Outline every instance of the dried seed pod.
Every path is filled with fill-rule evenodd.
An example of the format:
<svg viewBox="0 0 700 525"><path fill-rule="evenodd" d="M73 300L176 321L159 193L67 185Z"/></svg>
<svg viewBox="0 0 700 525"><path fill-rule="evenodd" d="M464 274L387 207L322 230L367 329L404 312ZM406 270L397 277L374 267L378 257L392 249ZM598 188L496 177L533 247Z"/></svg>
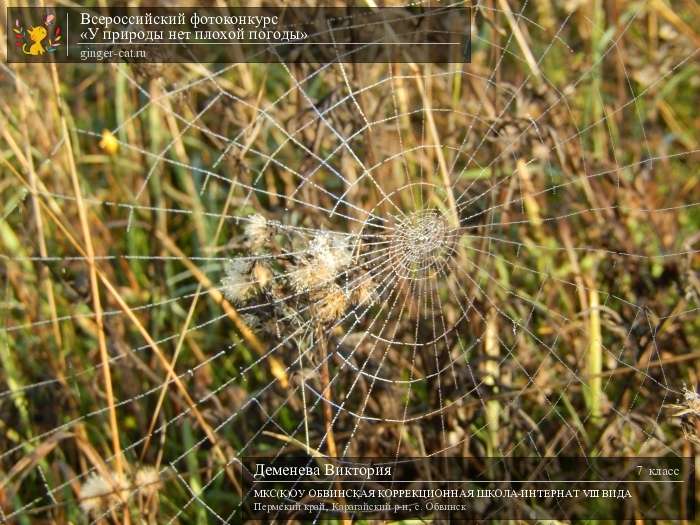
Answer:
<svg viewBox="0 0 700 525"><path fill-rule="evenodd" d="M342 316L348 305L348 299L344 291L337 285L334 284L312 295L312 300L315 301L312 307L312 310L315 318L322 323L334 322Z"/></svg>
<svg viewBox="0 0 700 525"><path fill-rule="evenodd" d="M269 267L264 262L258 261L253 265L252 274L253 278L256 284L262 289L266 288L273 278L273 274Z"/></svg>
<svg viewBox="0 0 700 525"><path fill-rule="evenodd" d="M354 305L359 306L368 307L375 303L378 299L377 286L373 279L366 273L359 278L359 283L357 283L351 293L351 301Z"/></svg>

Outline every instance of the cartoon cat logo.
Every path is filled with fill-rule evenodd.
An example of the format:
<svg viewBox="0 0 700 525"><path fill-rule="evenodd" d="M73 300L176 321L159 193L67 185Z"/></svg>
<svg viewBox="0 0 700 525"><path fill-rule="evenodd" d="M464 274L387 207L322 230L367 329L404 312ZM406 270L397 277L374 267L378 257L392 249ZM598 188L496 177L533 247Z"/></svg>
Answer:
<svg viewBox="0 0 700 525"><path fill-rule="evenodd" d="M36 55L42 55L46 52L41 42L47 37L48 33L47 29L43 26L37 26L26 30L32 44L27 51L27 45L25 42L22 49L25 54Z"/></svg>
<svg viewBox="0 0 700 525"><path fill-rule="evenodd" d="M26 55L41 56L48 52L49 53L55 52L61 44L62 35L60 26L56 25L52 32L51 28L54 24L55 16L49 13L46 17L42 25L35 26L24 29L17 18L14 29L16 46ZM53 37L48 36L53 32Z"/></svg>

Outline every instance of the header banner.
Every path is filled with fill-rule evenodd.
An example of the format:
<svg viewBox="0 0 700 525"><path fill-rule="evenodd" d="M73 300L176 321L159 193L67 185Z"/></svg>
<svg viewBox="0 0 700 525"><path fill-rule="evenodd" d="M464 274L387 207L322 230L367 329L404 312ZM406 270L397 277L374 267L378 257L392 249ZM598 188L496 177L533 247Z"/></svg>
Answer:
<svg viewBox="0 0 700 525"><path fill-rule="evenodd" d="M355 7L188 7L171 8L149 7L72 8L60 7L7 7L8 62L36 62L51 61L67 63L131 62L136 63L317 63L341 62L372 63L382 62L421 63L470 62L471 7L458 6L422 7L424 6L375 8Z"/></svg>

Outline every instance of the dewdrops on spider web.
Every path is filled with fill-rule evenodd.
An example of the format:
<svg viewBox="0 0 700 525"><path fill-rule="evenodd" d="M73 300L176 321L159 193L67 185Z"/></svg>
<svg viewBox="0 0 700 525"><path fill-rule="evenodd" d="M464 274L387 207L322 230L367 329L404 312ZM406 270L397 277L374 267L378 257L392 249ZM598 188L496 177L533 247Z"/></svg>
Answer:
<svg viewBox="0 0 700 525"><path fill-rule="evenodd" d="M142 377L121 366L120 359L146 356L142 362L155 363L132 323L118 321L130 313L105 300L110 360L69 369L82 361L76 350L58 372L32 368L20 351L17 393L2 374L3 416L14 417L13 398L40 412L31 396L63 381L63 366L82 402L59 420L30 418L32 443L46 434L87 421L89 425L109 407L102 392L94 387L106 365L112 372L120 446L125 449L150 433L163 436L162 463L175 469L196 465L201 478L166 484L154 468L110 475L111 464L91 475L81 462L76 501L94 520L162 499L162 521L188 523L202 519L198 512L226 523L229 504L236 504L222 472L230 464L208 454L206 420L216 421L216 442L238 454L288 454L299 441L324 454L334 431L338 450L382 455L478 454L488 449L498 455L585 454L597 446L560 415L560 393L566 393L567 411L609 413L610 454L675 453L681 428L688 441L699 443L700 395L686 388L681 394L675 386L687 369L662 361L653 369L636 369L638 344L649 330L664 353L693 346L694 336L685 336L700 287L694 270L696 239L683 213L696 205L683 200L684 193L655 192L655 176L674 173L673 186L683 187L688 153L677 148L679 140L693 140L673 129L688 120L669 97L646 116L647 101L678 72L684 78L687 39L661 24L660 39L679 53L648 65L639 53L623 53L623 83L602 109L595 103L610 87L595 71L615 63L617 44L630 48L634 35L600 46L599 61L577 51L571 66L548 78L557 57L568 57L570 36L576 44L591 31L579 13L545 32L525 16L514 12L536 61L520 61L520 46L499 10L478 5L488 31L475 33L473 68L292 64L270 69L273 75L242 74L247 65L124 65L105 77L125 94L116 112L81 114L85 106L68 91L67 104L99 264L164 352L185 332L193 351L180 354L172 369L183 375L174 385L192 392L196 408L179 401L185 393L166 388L175 378L145 370ZM48 254L36 250L18 256L12 267L54 258L78 277L52 283L57 305L41 304L40 278L27 279L31 308L12 296L24 272L11 272L7 299L14 305L7 331L16 348L53 349L52 333L96 357L93 337L98 312L85 311L89 265L46 227ZM263 345L255 353L231 342L230 309L200 302L188 324L180 319L192 296L193 276L181 272L180 257L156 243L141 243L139 228L157 217L158 227L216 286ZM671 242L663 250L648 240L652 224L662 237L683 242L686 262L679 267L685 302L674 307L676 291L646 271L681 250ZM21 502L17 516L59 494L65 456L48 457L46 489ZM70 186L56 177L36 198L64 205L66 224L77 223ZM604 354L597 396L587 397L589 348ZM223 260L220 246L200 246L211 231L233 214ZM132 426L166 390L158 428ZM636 391L631 405L620 410L621 418L606 409L617 401L618 385ZM594 345L588 328L596 295L603 319ZM641 314L651 310L663 316L663 330L644 326ZM118 237L122 211L137 217L128 236ZM99 98L113 94L101 78L85 87ZM47 161L57 167L70 152L57 144ZM672 434L660 416L664 400L681 398L666 414ZM144 193L121 192L110 181L125 177L124 188L145 187ZM2 455L10 466L29 441ZM105 184L90 184L96 170L109 169ZM651 377L665 395L645 396ZM92 163L81 151L120 163ZM633 29L636 7L620 13ZM193 439L182 439L184 423L191 423ZM53 150L31 143L32 156ZM327 386L318 365L327 364Z"/></svg>

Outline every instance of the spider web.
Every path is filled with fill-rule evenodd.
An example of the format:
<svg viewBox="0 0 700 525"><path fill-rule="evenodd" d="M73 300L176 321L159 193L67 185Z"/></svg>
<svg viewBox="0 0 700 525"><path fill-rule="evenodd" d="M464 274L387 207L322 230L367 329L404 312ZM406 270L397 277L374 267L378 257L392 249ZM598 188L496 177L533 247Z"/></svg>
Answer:
<svg viewBox="0 0 700 525"><path fill-rule="evenodd" d="M314 454L340 456L514 456L590 455L593 449L612 455L683 455L685 446L663 408L683 395L684 374L671 358L686 355L666 326L680 327L697 315L696 296L660 283L659 275L691 265L697 250L683 238L662 238L654 232L698 205L689 195L654 190L667 169L689 169L698 151L658 137L658 128L647 129L645 111L672 76L697 61L697 50L677 35L678 58L640 82L622 51L621 42L643 29L644 5L634 7L607 33L582 10L563 13L548 26L527 1L516 12L499 7L476 6L472 64L428 65L396 64L103 66L90 82L87 97L120 89L131 107L117 109L113 123L100 116L69 122L82 176L82 204L103 224L95 261L124 304L103 290L116 413L132 422L122 431L119 456L108 446L110 405L105 398L85 402L80 395L105 372L95 349L85 362L72 358L68 340L60 354L68 366L59 376L37 377L24 384L5 382L0 401L7 412L23 406L34 422L32 435L21 435L0 454L8 472L23 454L51 447L33 462L4 521L79 504L80 487L121 460L133 469L145 464L158 469L163 500L158 513L162 522L191 521L193 515L224 524L240 518L241 509L219 496L244 457ZM49 267L61 314L28 320L4 315L3 337L15 347L50 336L53 326L71 325L74 338L94 333L96 319L89 293L81 293L90 262L59 229L44 255L7 253L8 263ZM44 176L35 194L57 218L71 223L79 205L69 186ZM90 166L90 152L97 152L104 123L120 146L116 161L95 170ZM37 173L64 172L65 137L36 168ZM74 437L95 442L102 460L78 461ZM583 63L574 63L587 32L598 33L599 45ZM619 94L609 94L600 80L615 62ZM117 511L124 501L112 501L87 519L93 523ZM602 437L590 444L585 428L603 420ZM573 61L571 72L551 67L553 60ZM65 465L46 476L44 458ZM143 490L132 483L124 498L131 501ZM23 87L28 77L3 67ZM45 403L52 398L62 400L48 416ZM37 284L33 301L48 301ZM19 210L4 219L22 223ZM151 340L133 326L139 319Z"/></svg>

